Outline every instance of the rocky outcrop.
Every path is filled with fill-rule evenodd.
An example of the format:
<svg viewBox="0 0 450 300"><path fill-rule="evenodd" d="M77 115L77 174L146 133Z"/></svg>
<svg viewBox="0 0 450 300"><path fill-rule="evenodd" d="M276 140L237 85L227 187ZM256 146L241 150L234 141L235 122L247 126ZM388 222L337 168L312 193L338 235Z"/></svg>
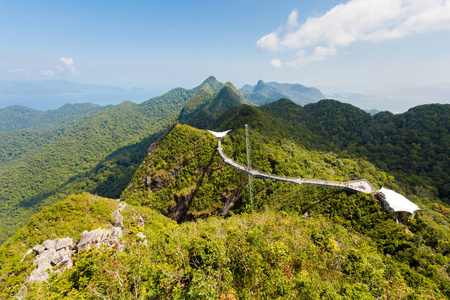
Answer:
<svg viewBox="0 0 450 300"><path fill-rule="evenodd" d="M49 278L49 273L47 271L53 272L53 266L57 267L56 271L60 272L67 268L73 267L72 260L74 247L72 238L68 237L63 239L48 240L44 241L43 245L37 245L32 249L36 254L34 264L36 267L27 279L27 282L39 282L44 281Z"/></svg>
<svg viewBox="0 0 450 300"><path fill-rule="evenodd" d="M116 210L112 213L113 220L112 225L115 227L120 227L122 230L123 228L123 216L120 214L122 210L126 207L127 204L124 202L119 202L119 203Z"/></svg>
<svg viewBox="0 0 450 300"><path fill-rule="evenodd" d="M145 245L146 247L147 243L146 235L141 232L139 232L135 235L139 238L141 244Z"/></svg>
<svg viewBox="0 0 450 300"><path fill-rule="evenodd" d="M145 223L143 218L142 217L142 216L135 214L131 217L136 221L136 225L141 227L143 228L145 227Z"/></svg>
<svg viewBox="0 0 450 300"><path fill-rule="evenodd" d="M42 245L36 245L25 254L25 256L34 252L36 255L34 262L35 268L27 279L27 282L41 282L47 280L49 276L49 272L53 274L53 267L56 267L56 272L60 272L73 266L72 259L76 251L86 250L92 247L99 249L102 245L110 249L114 249L123 250L122 232L123 226L123 216L119 213L126 207L127 203L119 201L117 208L112 214L113 221L112 222L113 228L109 229L98 228L91 231L84 231L79 242L74 247L73 239L69 237L62 239L48 240L44 241ZM145 234L140 237L145 245L146 243Z"/></svg>
<svg viewBox="0 0 450 300"><path fill-rule="evenodd" d="M76 246L77 251L86 250L92 247L99 249L103 245L110 249L114 248L119 250L123 249L123 244L120 239L122 236L122 229L119 227L114 227L110 229L106 229L98 228L94 230L90 231L84 231L81 236L80 242Z"/></svg>

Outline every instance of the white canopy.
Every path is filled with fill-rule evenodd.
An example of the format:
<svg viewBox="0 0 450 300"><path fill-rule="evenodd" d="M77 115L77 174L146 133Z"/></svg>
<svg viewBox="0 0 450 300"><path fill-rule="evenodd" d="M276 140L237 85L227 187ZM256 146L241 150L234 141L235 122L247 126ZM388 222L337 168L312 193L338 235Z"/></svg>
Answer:
<svg viewBox="0 0 450 300"><path fill-rule="evenodd" d="M213 134L216 138L221 138L225 136L230 130L231 132L231 129L226 131L221 132L217 132L209 130L208 131Z"/></svg>
<svg viewBox="0 0 450 300"><path fill-rule="evenodd" d="M403 211L408 212L412 214L417 210L421 209L415 204L402 195L391 190L387 189L383 187L380 190L381 194L382 193L386 196L386 200L389 205L395 212L399 211Z"/></svg>

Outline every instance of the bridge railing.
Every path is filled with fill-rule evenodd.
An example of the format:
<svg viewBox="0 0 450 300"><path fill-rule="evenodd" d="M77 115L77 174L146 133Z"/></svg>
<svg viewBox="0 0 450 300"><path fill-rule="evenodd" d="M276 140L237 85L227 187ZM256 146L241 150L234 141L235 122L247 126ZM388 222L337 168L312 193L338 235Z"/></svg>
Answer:
<svg viewBox="0 0 450 300"><path fill-rule="evenodd" d="M226 163L231 166L255 177L266 178L288 182L300 184L317 185L325 186L346 188L355 191L368 193L376 191L372 184L365 178L363 179L346 182L342 181L343 182L332 181L316 179L309 179L296 177L292 177L272 174L255 169L246 167L246 166L238 163L225 155L221 146L221 141L219 140L218 144L218 148L219 153L225 162ZM366 191L364 184L368 185L371 191Z"/></svg>

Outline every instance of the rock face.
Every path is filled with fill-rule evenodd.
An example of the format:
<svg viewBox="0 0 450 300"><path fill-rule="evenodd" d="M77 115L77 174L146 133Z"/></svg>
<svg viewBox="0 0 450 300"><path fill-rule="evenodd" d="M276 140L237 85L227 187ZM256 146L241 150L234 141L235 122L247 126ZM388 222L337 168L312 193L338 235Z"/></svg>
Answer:
<svg viewBox="0 0 450 300"><path fill-rule="evenodd" d="M131 217L135 220L136 220L136 225L141 227L144 228L145 226L144 219L142 218L143 217L135 214Z"/></svg>
<svg viewBox="0 0 450 300"><path fill-rule="evenodd" d="M146 246L147 244L147 242L146 235L141 232L139 232L135 235L140 239L140 243Z"/></svg>
<svg viewBox="0 0 450 300"><path fill-rule="evenodd" d="M122 249L123 245L120 239L122 236L122 229L119 227L114 227L108 230L104 229L98 228L89 232L88 231L84 231L81 236L81 239L77 246L77 251L86 250L92 247L99 249L101 245L105 245L108 248L113 248Z"/></svg>
<svg viewBox="0 0 450 300"><path fill-rule="evenodd" d="M27 282L41 282L47 280L49 276L48 270L53 273L52 267L57 266L56 272L60 272L67 268L73 267L72 259L76 251L85 250L94 247L98 249L103 245L110 249L116 249L123 250L122 232L123 226L123 216L119 213L128 205L124 202L118 202L117 210L112 213L113 220L112 224L114 227L110 229L106 229L98 228L91 231L84 231L78 244L74 247L73 239L69 237L61 239L49 240L44 241L42 245L37 245L28 251L26 255L35 252L36 256L34 262L35 268L27 279ZM141 239L146 242L145 235Z"/></svg>
<svg viewBox="0 0 450 300"><path fill-rule="evenodd" d="M119 202L118 207L117 205L117 210L112 213L112 216L114 220L112 223L114 227L121 227L119 228L123 229L123 217L120 213L126 206L127 204L124 202Z"/></svg>
<svg viewBox="0 0 450 300"><path fill-rule="evenodd" d="M67 268L72 267L72 263L73 251L74 247L72 238L68 237L63 239L48 240L44 241L43 245L36 245L32 250L37 254L34 263L36 267L27 279L27 282L38 282L45 281L49 276L48 270L52 272L52 267L57 266L57 272L60 272Z"/></svg>

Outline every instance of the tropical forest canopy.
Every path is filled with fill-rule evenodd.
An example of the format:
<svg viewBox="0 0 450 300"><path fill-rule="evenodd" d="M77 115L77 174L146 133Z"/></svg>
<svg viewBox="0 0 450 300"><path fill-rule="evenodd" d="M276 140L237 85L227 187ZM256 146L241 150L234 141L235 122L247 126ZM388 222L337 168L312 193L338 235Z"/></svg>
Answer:
<svg viewBox="0 0 450 300"><path fill-rule="evenodd" d="M126 102L49 125L45 128L25 127L0 133L0 242L0 295L6 298L25 293L22 284L33 268L33 256L22 257L27 250L47 239L70 236L77 240L83 231L111 225L111 213L116 209L117 197L129 204L123 212L125 250L91 250L75 254L74 267L51 277L47 284L27 284L28 298L89 298L100 295L107 298L163 298L167 295L180 298L291 298L328 299L427 298L443 299L450 297L449 134L450 105L423 105L397 115L383 111L373 116L356 107L333 100L325 100L302 106L284 98L261 106L246 105L249 101L230 83L222 84L211 76L198 87L188 90L179 88L140 104ZM222 141L224 153L238 162L246 164L244 124L249 124L253 167L266 172L288 176L340 181L367 178L376 188L387 187L404 194L422 208L415 217L402 225L397 223L394 215L385 211L372 196L343 190L291 184L259 179L254 180L254 212L251 208L246 175L225 164L217 152L217 140L206 129L218 131L233 129ZM142 244L139 231L147 236L147 245ZM140 218L146 223L143 227L136 222ZM260 91L270 89L260 83Z"/></svg>

